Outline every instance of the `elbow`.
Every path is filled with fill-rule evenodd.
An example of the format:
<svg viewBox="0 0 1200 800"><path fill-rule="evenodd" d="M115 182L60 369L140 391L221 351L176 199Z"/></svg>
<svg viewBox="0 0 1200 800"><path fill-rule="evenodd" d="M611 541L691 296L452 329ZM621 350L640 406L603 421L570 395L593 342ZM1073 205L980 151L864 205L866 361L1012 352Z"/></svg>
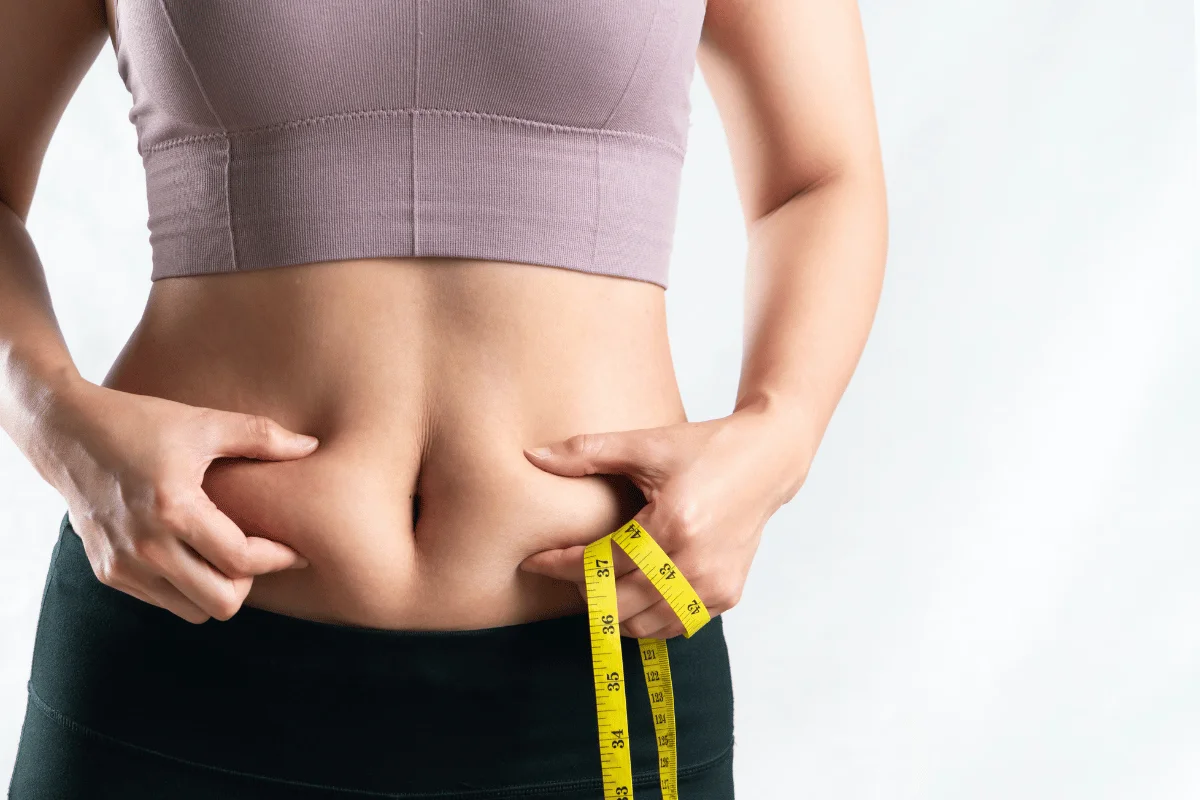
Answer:
<svg viewBox="0 0 1200 800"><path fill-rule="evenodd" d="M831 204L840 206L843 213L854 217L860 234L864 233L879 242L886 251L889 219L886 182L880 158L876 155L828 162L821 166L799 171L780 193L776 201L764 205L766 210L748 220L748 232L760 227L785 209L801 206L824 206Z"/></svg>
<svg viewBox="0 0 1200 800"><path fill-rule="evenodd" d="M886 184L882 163L877 153L854 158L849 157L806 172L793 184L785 203L799 197L811 195L819 191L840 194L853 194L856 200L864 204L869 209L882 214L886 218L887 207L886 198Z"/></svg>

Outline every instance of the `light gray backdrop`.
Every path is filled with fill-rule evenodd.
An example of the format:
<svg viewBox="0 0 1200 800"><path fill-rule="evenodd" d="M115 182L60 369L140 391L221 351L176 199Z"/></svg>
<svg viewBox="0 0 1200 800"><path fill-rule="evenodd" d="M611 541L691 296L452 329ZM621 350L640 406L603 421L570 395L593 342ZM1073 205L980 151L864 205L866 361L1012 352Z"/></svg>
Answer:
<svg viewBox="0 0 1200 800"><path fill-rule="evenodd" d="M735 678L737 792L742 798L1189 800L1200 796L1200 271L1197 259L1196 69L1193 9L1181 0L969 3L863 1L887 172L893 225L886 286L873 335L803 490L771 522L742 603L726 616ZM99 381L137 320L150 284L143 176L112 51L105 50L70 106L48 154L30 223L72 351L86 377ZM699 75L669 296L671 342L691 419L728 414L738 376L744 242L722 130ZM41 588L63 505L6 437L0 437L0 772L7 785L19 729Z"/></svg>

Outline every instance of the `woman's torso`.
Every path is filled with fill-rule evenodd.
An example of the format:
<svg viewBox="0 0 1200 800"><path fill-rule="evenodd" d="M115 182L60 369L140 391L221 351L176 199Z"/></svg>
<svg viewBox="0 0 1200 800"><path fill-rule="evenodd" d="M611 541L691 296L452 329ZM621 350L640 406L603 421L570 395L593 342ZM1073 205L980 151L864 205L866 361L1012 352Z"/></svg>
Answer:
<svg viewBox="0 0 1200 800"><path fill-rule="evenodd" d="M645 501L628 480L620 476L560 477L541 471L526 459L521 449L583 433L657 426L685 419L668 349L663 288L651 282L523 263L442 258L364 258L224 273L167 277L154 282L143 318L106 378L105 386L213 408L265 414L291 429L319 437L320 447L308 457L286 463L221 458L208 469L202 488L245 532L284 541L310 560L310 567L256 577L246 604L299 616L387 628L468 628L494 626L583 610L576 586L519 571L519 561L539 550L596 539L632 517ZM122 0L128 29L123 54L126 69L159 70L152 85L133 84L140 107L167 113L172 71L157 48L153 25L165 24L145 7ZM681 136L686 121L687 35L675 40L670 25L656 30L656 59L674 58L657 73L674 88L669 104L659 83L637 84L653 95L632 105ZM624 50L612 77L592 86L618 92L641 59ZM640 21L624 37L638 43L655 7L636 5ZM110 30L116 42L116 2L106 0ZM314 86L301 86L315 102L333 102ZM703 6L695 6L688 15L694 38ZM606 53L610 40L598 34L593 46ZM224 86L230 103L244 105L232 87ZM189 30L191 47L203 41L202 31ZM512 25L527 12L509 7ZM490 200L466 196L457 202L486 204Z"/></svg>
<svg viewBox="0 0 1200 800"><path fill-rule="evenodd" d="M519 561L538 550L582 543L616 529L645 503L640 491L622 476L561 477L542 471L527 460L521 449L583 433L658 426L685 419L668 349L663 289L647 282L519 263L389 258L325 262L229 274L169 278L154 282L143 318L103 383L108 387L208 407L266 415L293 430L320 438L316 452L296 461L215 460L202 488L245 532L287 542L310 561L310 567L258 576L245 604L303 617L385 628L473 628L508 624L583 610L577 587L518 570Z"/></svg>

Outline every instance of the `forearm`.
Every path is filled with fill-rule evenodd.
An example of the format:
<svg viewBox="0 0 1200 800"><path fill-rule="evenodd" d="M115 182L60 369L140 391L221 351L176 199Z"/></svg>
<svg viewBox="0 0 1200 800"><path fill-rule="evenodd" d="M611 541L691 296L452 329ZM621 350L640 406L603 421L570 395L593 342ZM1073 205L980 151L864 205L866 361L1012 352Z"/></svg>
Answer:
<svg viewBox="0 0 1200 800"><path fill-rule="evenodd" d="M794 197L749 226L748 237L743 362L735 409L762 412L770 420L774 435L791 454L784 496L789 500L799 489L835 409L857 365L873 322L882 285L887 245L887 216L884 184L880 169L844 172Z"/></svg>
<svg viewBox="0 0 1200 800"><path fill-rule="evenodd" d="M0 201L0 425L44 478L51 480L51 439L45 435L42 423L44 412L82 381L55 318L45 277L38 255L22 220L9 206Z"/></svg>

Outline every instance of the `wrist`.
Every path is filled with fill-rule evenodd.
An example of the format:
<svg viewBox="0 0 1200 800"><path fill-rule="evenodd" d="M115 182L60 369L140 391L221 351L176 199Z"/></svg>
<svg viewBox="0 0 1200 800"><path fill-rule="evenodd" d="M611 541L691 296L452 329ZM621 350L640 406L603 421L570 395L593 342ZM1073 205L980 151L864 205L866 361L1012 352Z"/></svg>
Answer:
<svg viewBox="0 0 1200 800"><path fill-rule="evenodd" d="M69 411L86 406L86 394L97 386L84 379L72 365L66 365L40 374L35 388L30 391L27 406L27 411L31 429L38 435L52 433Z"/></svg>
<svg viewBox="0 0 1200 800"><path fill-rule="evenodd" d="M39 381L37 388L29 392L24 408L26 413L25 435L17 443L37 472L50 484L62 493L64 488L63 481L68 480L63 462L72 457L80 434L78 422L80 414L86 414L89 406L88 393L98 387L68 368Z"/></svg>
<svg viewBox="0 0 1200 800"><path fill-rule="evenodd" d="M805 482L820 439L814 428L811 416L799 402L785 400L767 393L746 394L738 399L730 419L738 421L748 429L768 454L766 461L779 480L780 505L790 502Z"/></svg>

